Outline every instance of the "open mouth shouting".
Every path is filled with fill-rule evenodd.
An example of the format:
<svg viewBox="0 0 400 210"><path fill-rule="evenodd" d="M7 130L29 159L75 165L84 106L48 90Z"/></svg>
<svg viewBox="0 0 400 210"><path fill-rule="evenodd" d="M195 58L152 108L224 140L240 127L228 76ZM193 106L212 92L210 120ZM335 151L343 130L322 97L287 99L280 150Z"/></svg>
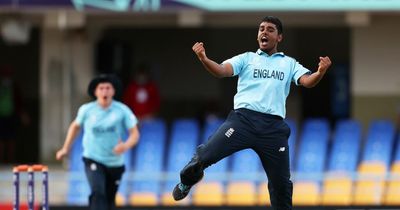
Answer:
<svg viewBox="0 0 400 210"><path fill-rule="evenodd" d="M268 37L264 35L263 35L261 36L260 36L259 40L260 48L264 49L267 48L269 41Z"/></svg>
<svg viewBox="0 0 400 210"><path fill-rule="evenodd" d="M261 43L265 44L264 43L266 44L268 42L268 38L266 36L262 36L261 39Z"/></svg>

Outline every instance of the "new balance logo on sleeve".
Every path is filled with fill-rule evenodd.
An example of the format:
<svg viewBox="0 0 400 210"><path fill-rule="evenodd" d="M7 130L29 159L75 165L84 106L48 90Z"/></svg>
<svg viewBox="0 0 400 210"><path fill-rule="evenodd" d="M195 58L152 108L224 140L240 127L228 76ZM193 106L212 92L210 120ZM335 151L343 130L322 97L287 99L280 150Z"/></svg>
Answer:
<svg viewBox="0 0 400 210"><path fill-rule="evenodd" d="M229 137L228 138L233 134L235 130L232 128L230 128L225 132L225 136Z"/></svg>

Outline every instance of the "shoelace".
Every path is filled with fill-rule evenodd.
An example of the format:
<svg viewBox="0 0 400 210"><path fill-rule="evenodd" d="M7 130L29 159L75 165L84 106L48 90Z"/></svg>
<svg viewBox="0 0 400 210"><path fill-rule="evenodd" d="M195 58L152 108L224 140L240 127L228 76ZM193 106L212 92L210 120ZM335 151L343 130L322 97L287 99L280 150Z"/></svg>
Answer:
<svg viewBox="0 0 400 210"><path fill-rule="evenodd" d="M181 191L185 191L190 187L181 183L180 182L178 186Z"/></svg>

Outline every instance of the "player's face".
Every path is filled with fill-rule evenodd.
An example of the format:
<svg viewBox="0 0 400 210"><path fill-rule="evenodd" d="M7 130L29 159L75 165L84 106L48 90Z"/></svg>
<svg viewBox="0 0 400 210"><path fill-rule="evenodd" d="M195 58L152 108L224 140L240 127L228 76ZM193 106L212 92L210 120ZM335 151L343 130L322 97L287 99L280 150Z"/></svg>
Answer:
<svg viewBox="0 0 400 210"><path fill-rule="evenodd" d="M259 48L263 51L269 54L273 54L273 53L277 52L277 47L278 43L282 40L282 34L278 34L278 31L275 24L267 22L262 22L259 27L258 33L257 40L259 44Z"/></svg>
<svg viewBox="0 0 400 210"><path fill-rule="evenodd" d="M112 84L107 82L105 83L99 83L96 88L95 93L95 95L98 101L99 100L105 102L111 101L115 93L115 91Z"/></svg>

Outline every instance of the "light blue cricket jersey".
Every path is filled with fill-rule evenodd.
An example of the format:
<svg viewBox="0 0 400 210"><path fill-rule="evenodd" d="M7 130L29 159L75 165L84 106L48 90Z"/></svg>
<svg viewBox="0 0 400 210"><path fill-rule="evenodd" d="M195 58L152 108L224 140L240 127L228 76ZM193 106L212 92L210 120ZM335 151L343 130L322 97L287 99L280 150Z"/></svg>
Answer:
<svg viewBox="0 0 400 210"><path fill-rule="evenodd" d="M109 107L104 109L95 101L84 104L80 107L75 121L84 129L83 142L83 157L89 158L108 166L122 166L124 163L123 156L114 154L113 149L114 147L122 137L126 130L134 127L138 121L136 117L128 107L122 103L114 100Z"/></svg>
<svg viewBox="0 0 400 210"><path fill-rule="evenodd" d="M230 63L232 66L234 71L233 76L238 75L237 93L234 97L234 109L244 108L264 113L280 116L285 119L286 111L286 99L289 93L291 81L292 82L299 86L298 80L301 76L311 72L296 61L296 60L283 54L282 52L276 53L270 56L258 48L257 52L247 52L233 57L223 62L224 63Z"/></svg>

